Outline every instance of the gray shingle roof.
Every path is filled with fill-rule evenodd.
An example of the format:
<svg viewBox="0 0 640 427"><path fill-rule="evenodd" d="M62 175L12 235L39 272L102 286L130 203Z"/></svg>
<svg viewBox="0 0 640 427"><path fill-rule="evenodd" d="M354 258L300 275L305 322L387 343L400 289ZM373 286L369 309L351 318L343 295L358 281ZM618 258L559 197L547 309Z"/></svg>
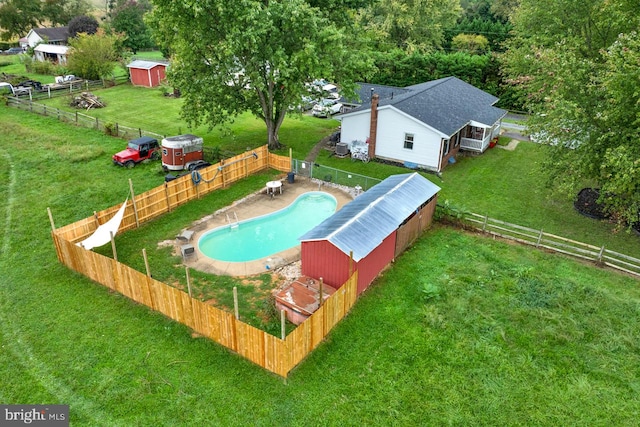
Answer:
<svg viewBox="0 0 640 427"><path fill-rule="evenodd" d="M299 238L301 242L310 241L327 240L347 255L352 251L355 262L365 257L374 249L414 212L418 208L437 193L441 188L417 173L392 175L359 196L323 222Z"/></svg>
<svg viewBox="0 0 640 427"><path fill-rule="evenodd" d="M68 35L68 27L64 26L65 27L41 28L33 28L34 32L39 35L43 39L49 42L58 42L62 41L66 42Z"/></svg>
<svg viewBox="0 0 640 427"><path fill-rule="evenodd" d="M362 102L361 106L351 111L365 111L370 109L371 95L371 87L379 96L379 108L390 105L443 133L450 136L454 134L472 120L491 126L507 113L502 109L493 106L499 99L455 77L448 77L403 88L375 85L360 83L359 97Z"/></svg>

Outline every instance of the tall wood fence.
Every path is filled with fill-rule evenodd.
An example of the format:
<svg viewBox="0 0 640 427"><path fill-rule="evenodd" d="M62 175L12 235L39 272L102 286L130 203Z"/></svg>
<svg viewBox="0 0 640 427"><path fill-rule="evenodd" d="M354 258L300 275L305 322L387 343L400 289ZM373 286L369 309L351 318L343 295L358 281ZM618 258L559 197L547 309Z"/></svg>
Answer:
<svg viewBox="0 0 640 427"><path fill-rule="evenodd" d="M270 153L265 145L197 171L197 176L200 180L196 183L191 174L185 175L140 194L136 194L132 183L131 188L132 196L128 202L120 228L118 232L125 232L169 212L182 205L258 172L270 168L285 172L290 170L291 160L287 157ZM99 225L109 220L119 210L120 204L95 213L91 216L59 228L55 232L64 239L76 243L91 235Z"/></svg>
<svg viewBox="0 0 640 427"><path fill-rule="evenodd" d="M539 230L534 229L494 219L487 216L468 212L463 219L475 228L489 234L516 241L526 244L598 263L640 277L640 259L607 249L604 245L600 247L562 237Z"/></svg>
<svg viewBox="0 0 640 427"><path fill-rule="evenodd" d="M108 221L120 207L114 206L82 220L53 230L52 235L58 259L69 268L125 296L191 328L196 332L232 350L258 365L285 378L291 370L316 348L331 330L348 312L357 299L357 271L311 316L284 339L279 338L236 319L234 315L207 304L176 288L172 287L111 258L80 247L76 243L91 235L98 225ZM272 168L288 172L291 163L290 158L269 153L264 146L199 171L201 179L197 184L190 174L135 196L128 203L119 233L130 230L179 206L263 169Z"/></svg>
<svg viewBox="0 0 640 427"><path fill-rule="evenodd" d="M234 315L193 298L183 291L161 282L124 264L106 256L86 250L63 238L57 233L53 231L53 238L58 256L61 262L71 269L133 300L165 315L170 318L187 326L196 332L234 351L256 364L283 377L287 377L289 372L311 352L315 349L337 323L345 316L356 301L357 279L357 272L331 296L324 303L318 310L284 339L279 338L236 319Z"/></svg>

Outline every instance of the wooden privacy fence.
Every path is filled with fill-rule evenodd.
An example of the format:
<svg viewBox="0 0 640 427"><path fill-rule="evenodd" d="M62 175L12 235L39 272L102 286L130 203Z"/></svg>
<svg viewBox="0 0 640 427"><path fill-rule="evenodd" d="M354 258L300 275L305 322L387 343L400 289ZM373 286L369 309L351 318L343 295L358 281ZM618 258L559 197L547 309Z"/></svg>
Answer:
<svg viewBox="0 0 640 427"><path fill-rule="evenodd" d="M122 232L135 228L144 223L171 211L180 206L233 183L260 171L270 168L285 172L290 170L290 161L289 157L277 155L269 152L266 145L196 171L200 180L196 183L192 175L188 174L171 181L140 194L135 194L133 186L130 180L130 188L131 196L118 232ZM56 233L64 239L75 243L84 239L93 233L97 227L110 219L121 206L117 205L95 213L94 215L57 229Z"/></svg>
<svg viewBox="0 0 640 427"><path fill-rule="evenodd" d="M604 245L600 247L581 242L544 232L542 229L538 230L494 219L487 216L468 212L463 219L475 228L487 233L493 235L561 253L602 264L625 272L640 277L640 259L632 257L607 249Z"/></svg>
<svg viewBox="0 0 640 427"><path fill-rule="evenodd" d="M65 239L55 229L52 234L58 257L67 267L133 300L165 315L170 318L187 326L196 332L234 351L245 358L262 367L285 378L292 369L314 350L337 323L345 316L356 301L357 293L357 271L336 292L327 299L319 309L284 339L279 338L239 320L232 314L190 297L187 293L159 281L109 257L87 250Z"/></svg>
<svg viewBox="0 0 640 427"><path fill-rule="evenodd" d="M92 234L98 226L109 220L118 210L121 205L116 205L79 221L56 229L52 221L52 235L58 259L69 268L125 296L191 328L198 333L232 350L260 366L285 378L291 370L311 352L346 314L356 301L357 293L357 271L311 316L284 339L278 338L239 320L232 314L216 308L191 297L183 291L163 283L116 260L83 248L75 244ZM181 205L261 170L271 168L282 171L290 171L291 158L269 153L266 145L198 171L200 180L194 180L191 175L187 175L138 195L133 195L133 186L130 182L132 196L127 205L119 232L129 230L172 210Z"/></svg>

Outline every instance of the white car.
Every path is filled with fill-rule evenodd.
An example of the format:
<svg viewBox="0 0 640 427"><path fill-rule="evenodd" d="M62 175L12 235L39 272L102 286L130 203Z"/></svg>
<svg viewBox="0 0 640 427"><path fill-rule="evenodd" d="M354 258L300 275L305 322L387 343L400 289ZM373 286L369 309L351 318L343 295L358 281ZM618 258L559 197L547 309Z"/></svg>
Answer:
<svg viewBox="0 0 640 427"><path fill-rule="evenodd" d="M342 104L338 103L336 99L327 99L325 98L313 107L312 112L313 116L318 117L328 117L334 114L340 113L342 108Z"/></svg>

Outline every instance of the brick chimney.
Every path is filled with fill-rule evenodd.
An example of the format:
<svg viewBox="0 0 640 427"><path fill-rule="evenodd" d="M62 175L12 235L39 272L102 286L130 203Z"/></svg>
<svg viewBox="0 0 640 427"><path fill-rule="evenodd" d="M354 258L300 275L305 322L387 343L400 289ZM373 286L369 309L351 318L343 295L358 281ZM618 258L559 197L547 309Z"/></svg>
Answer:
<svg viewBox="0 0 640 427"><path fill-rule="evenodd" d="M368 153L370 159L374 159L375 157L376 140L377 136L378 110L379 95L373 93L373 89L372 87L371 106L371 110L370 131Z"/></svg>

